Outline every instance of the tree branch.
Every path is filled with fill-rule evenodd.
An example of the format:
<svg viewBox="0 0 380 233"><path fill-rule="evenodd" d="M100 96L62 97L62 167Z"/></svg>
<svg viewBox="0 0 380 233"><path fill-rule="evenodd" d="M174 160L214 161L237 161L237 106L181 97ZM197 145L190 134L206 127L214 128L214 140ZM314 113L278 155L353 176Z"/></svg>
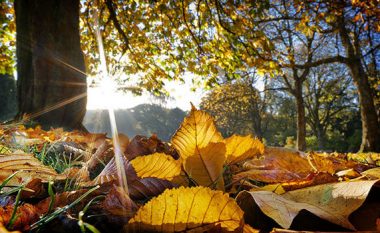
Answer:
<svg viewBox="0 0 380 233"><path fill-rule="evenodd" d="M122 37L124 41L126 48L125 46L125 50L130 48L130 45L129 40L127 36L121 27L121 26L117 18L115 10L113 6L113 4L112 0L106 0L105 2L110 14L110 17L114 25L118 32Z"/></svg>

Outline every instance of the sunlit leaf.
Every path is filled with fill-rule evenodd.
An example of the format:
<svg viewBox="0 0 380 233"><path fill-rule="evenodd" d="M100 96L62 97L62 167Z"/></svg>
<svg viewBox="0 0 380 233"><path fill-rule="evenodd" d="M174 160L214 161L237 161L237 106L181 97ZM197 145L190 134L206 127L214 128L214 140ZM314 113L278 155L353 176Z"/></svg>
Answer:
<svg viewBox="0 0 380 233"><path fill-rule="evenodd" d="M181 156L185 170L188 174L198 185L207 186L215 186L221 189L223 188L223 184L222 173L225 160L225 146L222 141L223 139L220 133L215 126L212 117L204 111L197 110L193 107L189 115L184 120L181 126L173 137L172 139L172 143Z"/></svg>
<svg viewBox="0 0 380 233"><path fill-rule="evenodd" d="M224 140L226 141L225 142L226 146L226 152L227 158L226 163L228 164L232 164L237 163L257 155L264 153L264 145L257 139L252 138L251 135L243 136L234 135Z"/></svg>
<svg viewBox="0 0 380 233"><path fill-rule="evenodd" d="M212 229L216 227L221 227L222 232L235 231L243 227L243 212L233 199L229 198L229 196L220 191L214 191L208 188L202 187L182 188L167 190L159 196L153 199L139 209L135 216L129 222L128 228L132 230L145 231L174 232L192 230L196 232L201 232Z"/></svg>
<svg viewBox="0 0 380 233"><path fill-rule="evenodd" d="M376 168L370 169L363 172L361 174L372 179L380 179L380 167L378 167Z"/></svg>
<svg viewBox="0 0 380 233"><path fill-rule="evenodd" d="M268 216L278 223L282 227L288 229L291 225L294 219L301 210L306 210L319 217L346 228L355 230L354 226L348 220L349 215L363 204L372 187L378 181L367 181L345 182L320 185L288 192L282 195L278 195L267 191L255 191L251 192L243 191L237 196L237 201L244 211L253 211L252 200L256 203L264 214Z"/></svg>
<svg viewBox="0 0 380 233"><path fill-rule="evenodd" d="M131 161L131 163L137 174L141 178L153 177L158 178L170 180L179 175L181 171L181 162L177 160L174 160L172 156L167 155L163 153L156 153L150 155L138 157Z"/></svg>

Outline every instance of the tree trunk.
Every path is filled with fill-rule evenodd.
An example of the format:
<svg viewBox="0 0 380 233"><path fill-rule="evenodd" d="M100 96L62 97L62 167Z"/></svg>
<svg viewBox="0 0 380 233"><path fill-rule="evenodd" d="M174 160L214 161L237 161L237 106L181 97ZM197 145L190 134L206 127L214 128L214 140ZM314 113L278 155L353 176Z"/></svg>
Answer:
<svg viewBox="0 0 380 233"><path fill-rule="evenodd" d="M343 15L340 19L339 33L341 37L342 43L345 48L348 60L347 64L350 69L354 82L358 90L362 122L362 142L360 147L360 151L367 151L380 152L380 127L375 107L373 94L368 79L368 75L365 71L361 62L360 56L360 48L359 46L355 49L345 25ZM359 38L356 34L355 40L359 40Z"/></svg>
<svg viewBox="0 0 380 233"><path fill-rule="evenodd" d="M362 123L362 142L360 147L360 151L365 151L380 152L380 128L377 115L371 88L369 82L368 77L363 68L359 60L353 62L348 64L350 68L354 81L355 85L357 86L359 98Z"/></svg>
<svg viewBox="0 0 380 233"><path fill-rule="evenodd" d="M45 127L64 127L70 129L81 127L81 123L85 114L87 89L84 60L80 47L79 26L79 0L15 0L16 25L17 33L17 63L18 79L17 83L19 107L19 117L23 117L25 114Z"/></svg>
<svg viewBox="0 0 380 233"><path fill-rule="evenodd" d="M326 145L326 134L323 128L319 123L316 130L316 134L318 142L318 149L320 150L324 150Z"/></svg>
<svg viewBox="0 0 380 233"><path fill-rule="evenodd" d="M303 97L302 84L301 80L298 78L296 79L295 80L295 93L297 112L297 149L302 151L306 150L306 126L305 111L305 107Z"/></svg>

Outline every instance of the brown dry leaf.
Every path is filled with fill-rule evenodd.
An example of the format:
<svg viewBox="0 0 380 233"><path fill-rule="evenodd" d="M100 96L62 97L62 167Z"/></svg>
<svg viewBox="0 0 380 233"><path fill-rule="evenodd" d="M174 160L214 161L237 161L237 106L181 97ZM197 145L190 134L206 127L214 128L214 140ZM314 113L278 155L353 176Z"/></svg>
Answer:
<svg viewBox="0 0 380 233"><path fill-rule="evenodd" d="M156 196L168 189L177 187L178 186L169 181L160 179L158 178L146 178L142 179L128 179L129 194L132 199L145 200L148 198Z"/></svg>
<svg viewBox="0 0 380 233"><path fill-rule="evenodd" d="M309 161L312 167L314 167L317 171L322 172L327 172L331 174L334 174L340 171L346 170L351 168L355 170L359 170L359 171L365 167L363 167L359 166L359 164L353 161L348 161L345 159L336 157L331 154L327 153L319 153L311 152L308 156Z"/></svg>
<svg viewBox="0 0 380 233"><path fill-rule="evenodd" d="M137 175L131 163L123 159L123 162L125 170L129 192L130 197L133 199L143 199L158 195L162 193L166 189L170 188L177 187L177 185L169 181L157 178L146 178L140 179ZM103 186L107 185L111 186L115 185L119 185L118 174L116 165L114 157L106 166L100 174L93 180L89 182L82 182L80 185L83 187L98 185L102 185Z"/></svg>
<svg viewBox="0 0 380 233"><path fill-rule="evenodd" d="M307 179L308 173L294 173L290 171L274 169L272 170L259 170L251 169L251 170L239 173L233 176L233 182L244 179L248 179L261 182L274 184L275 183L282 183L295 181L299 181Z"/></svg>
<svg viewBox="0 0 380 233"><path fill-rule="evenodd" d="M67 176L57 174L55 170L49 167L44 165L36 158L31 155L27 154L13 154L9 155L0 155L0 182L4 181L7 178L14 173L18 171L18 172L8 183L8 185L19 185L25 183L34 178L38 178L44 181L48 181L52 179L65 179Z"/></svg>
<svg viewBox="0 0 380 233"><path fill-rule="evenodd" d="M309 163L304 153L296 150L286 148L276 147L266 147L262 158L255 158L246 162L243 166L248 169L265 169L269 170L273 169L282 170L288 171L294 173L309 173L315 171Z"/></svg>
<svg viewBox="0 0 380 233"><path fill-rule="evenodd" d="M291 225L294 218L298 215L301 210L306 210L321 218L351 230L355 230L354 226L348 221L348 216L362 205L372 187L377 181L353 181L351 182L345 182L320 185L311 187L288 192L282 195L278 195L271 192L265 191L250 192L244 191L237 196L237 201L243 209L254 209L246 205L252 204L252 200L257 204L263 213L273 219L282 227L288 229Z"/></svg>
<svg viewBox="0 0 380 233"><path fill-rule="evenodd" d="M148 138L144 136L138 135L135 136L130 142L126 148L125 153L125 155L130 161L139 156L147 155L152 154L157 152L166 154L171 155L174 159L178 159L178 155L175 150L168 145L168 144L163 142L159 139L158 139L157 135L153 134L152 136Z"/></svg>
<svg viewBox="0 0 380 233"><path fill-rule="evenodd" d="M175 160L172 156L161 153L155 153L150 155L138 157L131 161L131 163L137 174L141 178L153 177L162 179L171 180L176 176L180 175L181 171L181 163L179 160Z"/></svg>
<svg viewBox="0 0 380 233"><path fill-rule="evenodd" d="M198 185L207 186L214 186L223 189L223 182L222 175L226 149L220 132L217 130L212 117L207 113L203 111L197 110L193 107L189 115L184 120L180 127L172 138L172 143L182 158L184 169L187 173Z"/></svg>
<svg viewBox="0 0 380 233"><path fill-rule="evenodd" d="M118 137L120 149L123 153L125 152L128 146L130 141L128 136L124 134L120 133L119 132Z"/></svg>
<svg viewBox="0 0 380 233"><path fill-rule="evenodd" d="M139 209L135 216L129 221L128 230L135 230L141 232L147 231L170 232L186 231L201 232L205 230L211 230L216 228L222 232L235 231L243 228L244 223L243 216L243 212L233 199L229 198L228 194L218 191L214 191L208 188L202 187L187 188L181 187L177 189L167 190L159 196L153 199Z"/></svg>
<svg viewBox="0 0 380 233"><path fill-rule="evenodd" d="M16 214L16 216L18 216L15 220L13 224L13 229L21 230L26 232L26 231L30 230L30 225L38 220L41 214L42 214L37 207L31 204L26 203L17 207ZM14 211L14 205L13 203L5 206L0 206L0 224L3 225L8 225L11 219L13 211Z"/></svg>
<svg viewBox="0 0 380 233"><path fill-rule="evenodd" d="M232 135L232 136L228 138L224 141L226 145L226 163L229 164L234 164L242 161L247 159L264 153L264 146L262 142L256 138L252 138L252 136L251 135L243 136L236 135Z"/></svg>
<svg viewBox="0 0 380 233"><path fill-rule="evenodd" d="M119 222L121 221L125 223L129 220L129 218L133 216L138 208L135 203L131 200L129 196L122 188L114 186L109 192L106 196L104 201L100 204L102 208L106 214L107 218L114 222Z"/></svg>

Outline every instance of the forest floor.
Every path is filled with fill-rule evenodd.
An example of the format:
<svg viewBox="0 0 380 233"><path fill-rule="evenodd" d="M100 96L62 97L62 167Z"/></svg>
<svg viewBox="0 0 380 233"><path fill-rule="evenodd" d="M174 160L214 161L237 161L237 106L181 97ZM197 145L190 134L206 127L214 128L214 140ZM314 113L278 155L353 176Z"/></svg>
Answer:
<svg viewBox="0 0 380 233"><path fill-rule="evenodd" d="M170 232L179 231L202 232L243 232L348 231L380 231L380 155L376 153L306 153L290 149L275 147L267 147L254 137L234 135L224 139L216 128L211 116L200 110L192 109L170 141L163 142L154 135L149 137L138 135L131 139L120 133L117 138L108 138L103 134L94 134L75 131L67 132L60 128L45 131L38 126L28 127L21 125L0 125L0 232L16 231L51 232L123 232L127 231L148 232Z"/></svg>

